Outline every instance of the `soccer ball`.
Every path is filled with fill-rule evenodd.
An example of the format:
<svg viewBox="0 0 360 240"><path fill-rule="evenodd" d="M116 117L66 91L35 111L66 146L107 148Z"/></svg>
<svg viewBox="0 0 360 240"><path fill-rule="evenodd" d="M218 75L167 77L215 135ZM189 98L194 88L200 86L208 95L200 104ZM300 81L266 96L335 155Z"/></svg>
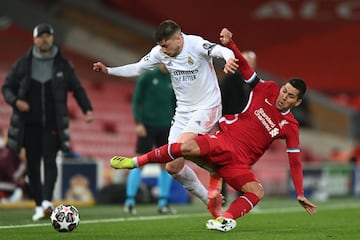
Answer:
<svg viewBox="0 0 360 240"><path fill-rule="evenodd" d="M66 205L62 204L58 206L52 211L50 218L51 222L51 223L55 230L59 232L70 232L74 230L79 225L80 219L79 211L73 206L71 205Z"/></svg>

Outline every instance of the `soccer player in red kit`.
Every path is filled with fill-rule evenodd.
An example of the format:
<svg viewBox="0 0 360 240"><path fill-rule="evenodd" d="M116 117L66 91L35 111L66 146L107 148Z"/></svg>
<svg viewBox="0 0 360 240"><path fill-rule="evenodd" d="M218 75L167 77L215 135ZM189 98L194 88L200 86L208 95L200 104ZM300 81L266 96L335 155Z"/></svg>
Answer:
<svg viewBox="0 0 360 240"><path fill-rule="evenodd" d="M220 34L220 41L229 48L233 50L237 59L236 65L245 80L252 88L247 104L241 113L232 115L225 115L219 121L219 130L214 134L201 135L192 140L180 143L167 144L144 155L132 158L116 157L111 158L111 167L116 168L130 168L139 167L151 162L167 162L178 157L183 156L191 160L198 157L205 161L216 166L216 171L231 186L236 190L245 193L232 202L227 210L215 219L208 220L206 227L211 230L228 231L236 226L236 219L241 217L250 211L264 197L264 191L259 181L252 171L251 166L257 162L275 139L285 139L288 154L291 176L297 195L297 199L307 212L312 215L316 213L316 206L304 197L302 166L300 155L299 132L299 124L289 109L299 105L306 90L306 83L301 78L292 78L280 87L274 82L261 80L243 57L236 45L232 40L232 33L225 27ZM229 69L235 65L228 65Z"/></svg>

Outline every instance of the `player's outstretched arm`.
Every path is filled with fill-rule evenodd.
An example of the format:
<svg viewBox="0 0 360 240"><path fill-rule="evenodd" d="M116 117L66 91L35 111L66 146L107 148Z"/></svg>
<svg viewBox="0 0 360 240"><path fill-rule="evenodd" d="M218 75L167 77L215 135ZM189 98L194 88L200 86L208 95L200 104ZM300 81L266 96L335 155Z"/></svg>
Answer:
<svg viewBox="0 0 360 240"><path fill-rule="evenodd" d="M236 59L232 62L226 63L224 71L226 72L224 73L232 72L233 68L236 66L243 77L245 81L249 81L255 77L256 77L256 74L242 54L235 43L232 39L233 34L231 33L229 29L225 28L223 28L220 33L219 39L222 44L232 50L234 54Z"/></svg>
<svg viewBox="0 0 360 240"><path fill-rule="evenodd" d="M108 71L106 66L101 62L95 62L97 63L93 63L93 70L97 72L101 72L105 74L108 74Z"/></svg>
<svg viewBox="0 0 360 240"><path fill-rule="evenodd" d="M299 203L300 203L309 214L314 215L316 212L316 206L303 196L298 196L297 198Z"/></svg>
<svg viewBox="0 0 360 240"><path fill-rule="evenodd" d="M232 32L230 32L230 30L226 28L223 28L220 33L219 39L220 37L220 41L225 47L232 39Z"/></svg>

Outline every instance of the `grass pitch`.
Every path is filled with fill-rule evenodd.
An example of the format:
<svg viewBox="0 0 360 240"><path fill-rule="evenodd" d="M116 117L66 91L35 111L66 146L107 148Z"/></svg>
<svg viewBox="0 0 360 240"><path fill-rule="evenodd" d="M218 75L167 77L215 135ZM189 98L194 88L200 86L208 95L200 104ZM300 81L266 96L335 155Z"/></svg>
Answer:
<svg viewBox="0 0 360 240"><path fill-rule="evenodd" d="M333 199L323 203L316 203L318 207L318 214L311 216L293 199L265 198L251 213L237 220L237 226L234 230L225 233L207 230L204 225L210 217L206 210L205 206L198 202L187 205L173 205L178 210L178 214L169 216L157 214L155 205L137 205L138 214L134 217L128 217L123 214L121 205L85 207L77 207L81 218L79 227L71 233L59 233L54 230L47 219L34 223L30 220L34 209L0 209L0 234L2 240L40 240L63 239L85 240L100 239L139 239L143 238L147 240L172 239L177 240L204 239L209 240L213 239L220 240L242 239L251 240L260 239L293 240L297 239L302 240L306 239L317 240L333 240L337 239L346 240L360 239L360 199L355 198Z"/></svg>

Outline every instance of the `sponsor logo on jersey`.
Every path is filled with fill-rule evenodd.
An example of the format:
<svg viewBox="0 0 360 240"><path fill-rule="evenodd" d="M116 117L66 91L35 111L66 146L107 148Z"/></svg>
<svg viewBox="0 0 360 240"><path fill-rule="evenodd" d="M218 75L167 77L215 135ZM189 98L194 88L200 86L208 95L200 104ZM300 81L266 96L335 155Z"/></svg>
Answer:
<svg viewBox="0 0 360 240"><path fill-rule="evenodd" d="M174 71L171 73L172 77L175 81L184 82L190 82L196 80L196 76L199 71L197 70L199 69L194 69L196 70L184 71L178 70Z"/></svg>
<svg viewBox="0 0 360 240"><path fill-rule="evenodd" d="M254 113L257 118L258 118L265 128L268 131L272 138L279 134L279 130L276 126L272 119L267 115L263 109L264 108L260 108L256 110L255 109Z"/></svg>

